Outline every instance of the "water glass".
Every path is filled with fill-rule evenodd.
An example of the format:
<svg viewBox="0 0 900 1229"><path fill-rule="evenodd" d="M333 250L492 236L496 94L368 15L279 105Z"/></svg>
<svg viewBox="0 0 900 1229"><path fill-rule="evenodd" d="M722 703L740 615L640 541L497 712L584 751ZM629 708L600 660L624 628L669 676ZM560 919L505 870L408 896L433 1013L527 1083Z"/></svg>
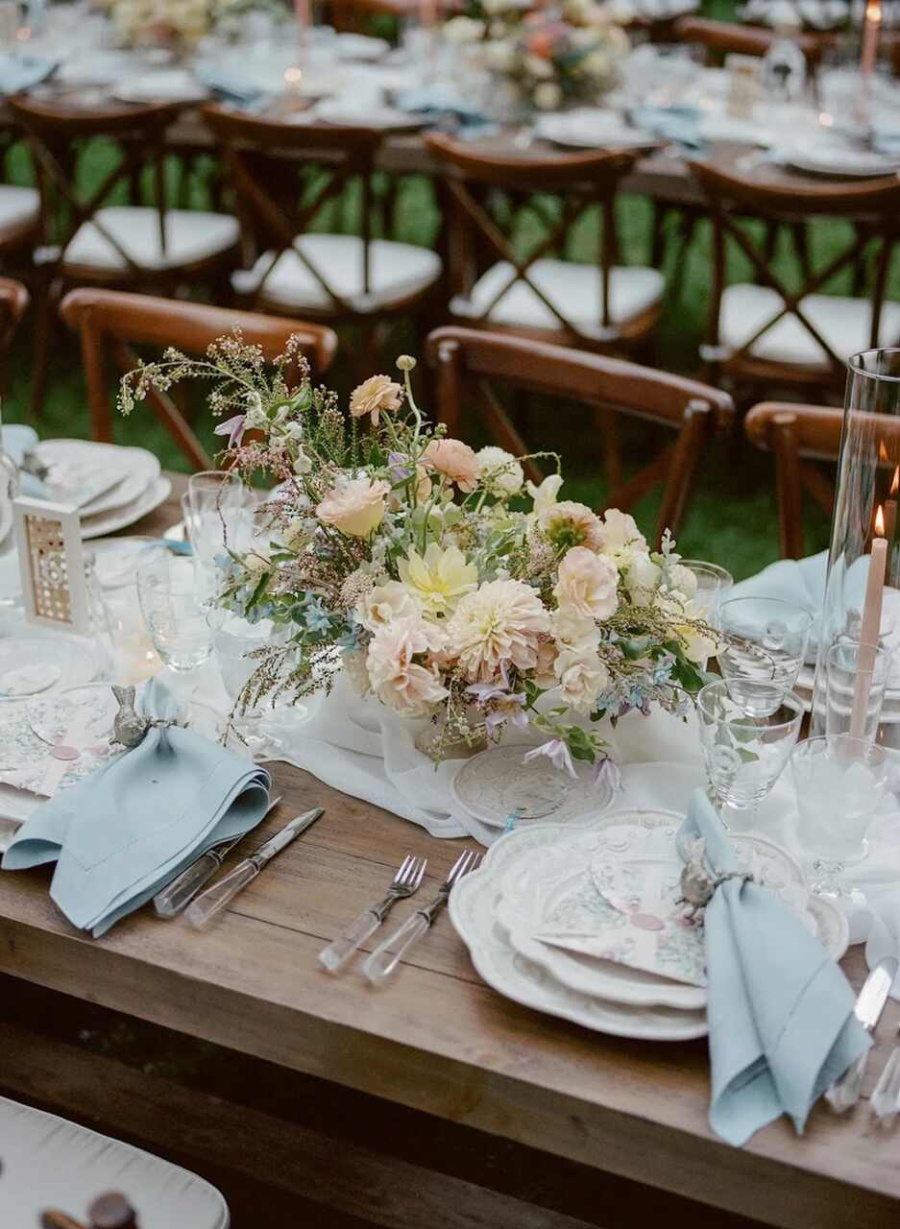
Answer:
<svg viewBox="0 0 900 1229"><path fill-rule="evenodd" d="M154 676L164 667L155 648L138 602L134 583L112 589L97 587L98 606L103 618L99 639L108 659L115 681L124 685L140 683Z"/></svg>
<svg viewBox="0 0 900 1229"><path fill-rule="evenodd" d="M693 600L700 616L712 626L717 628L721 606L728 598L734 583L732 575L724 568L711 562L688 559L681 559L679 565L691 571L697 582L697 588Z"/></svg>
<svg viewBox="0 0 900 1229"><path fill-rule="evenodd" d="M724 641L717 655L721 674L730 682L732 694L743 703L750 716L765 717L775 710L764 707L771 702L778 708L780 694L793 688L805 658L812 621L810 611L782 599L748 597L726 600L720 607L719 622Z"/></svg>
<svg viewBox="0 0 900 1229"><path fill-rule="evenodd" d="M192 547L197 584L203 601L209 603L218 592L220 577L217 560L230 550L239 553L246 549L252 536L253 516L256 505L254 497L236 473L225 471L202 471L191 476L183 503L186 533Z"/></svg>
<svg viewBox="0 0 900 1229"><path fill-rule="evenodd" d="M137 569L137 589L139 605L154 647L167 666L176 673L187 673L196 669L209 657L212 650L212 640L198 591L191 559L175 555L164 547L148 550Z"/></svg>
<svg viewBox="0 0 900 1229"><path fill-rule="evenodd" d="M865 742L875 743L886 689L892 666L892 652L883 646L861 645L859 641L842 640L832 646L826 658L826 735L849 734L854 703L858 687L862 696L867 696L864 725L853 733Z"/></svg>
<svg viewBox="0 0 900 1229"><path fill-rule="evenodd" d="M860 862L868 852L866 834L885 795L890 777L889 753L882 747L842 734L811 738L797 746L792 753L791 766L798 807L798 835L800 846L820 876L811 889L821 895L838 896L850 893L839 881L845 867Z"/></svg>
<svg viewBox="0 0 900 1229"><path fill-rule="evenodd" d="M273 624L267 619L252 625L246 620L219 610L213 610L206 617L210 628L214 653L225 690L234 704L240 700L246 685L260 664L259 659L249 655L273 641Z"/></svg>
<svg viewBox="0 0 900 1229"><path fill-rule="evenodd" d="M787 763L798 737L804 710L800 698L771 683L756 683L757 707L763 709L763 713L748 713L741 700L734 695L731 683L727 679L706 685L699 693L696 700L702 748L710 783L721 808L729 807L740 813L752 813L772 789Z"/></svg>

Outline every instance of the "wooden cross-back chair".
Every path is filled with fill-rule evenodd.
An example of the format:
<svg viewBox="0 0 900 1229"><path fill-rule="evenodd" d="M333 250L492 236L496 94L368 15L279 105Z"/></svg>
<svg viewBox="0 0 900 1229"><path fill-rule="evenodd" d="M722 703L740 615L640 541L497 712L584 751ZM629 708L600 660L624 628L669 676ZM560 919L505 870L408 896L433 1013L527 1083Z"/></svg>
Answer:
<svg viewBox="0 0 900 1229"><path fill-rule="evenodd" d="M674 42L703 47L707 64L720 63L729 53L763 57L780 34L773 28L721 21L693 15L685 15L674 23ZM811 69L815 71L826 50L837 45L837 36L832 32L801 31L792 37L801 48Z"/></svg>
<svg viewBox="0 0 900 1229"><path fill-rule="evenodd" d="M5 356L14 332L21 320L30 302L29 292L23 284L15 280L7 278L0 278L0 360Z"/></svg>
<svg viewBox="0 0 900 1229"><path fill-rule="evenodd" d="M238 112L224 106L208 106L202 114L223 148L244 232L258 258L251 268L236 272L232 285L248 305L263 311L297 311L307 318L334 324L355 324L362 328L361 364L370 367L390 327L398 318L426 316L443 274L442 260L433 250L379 236L377 222L386 233L392 224L374 190L377 157L385 132L358 126L298 125ZM327 222L326 207L341 200L349 186L359 183L361 207L359 233L326 233L320 228Z"/></svg>
<svg viewBox="0 0 900 1229"><path fill-rule="evenodd" d="M614 350L641 343L656 323L661 307L664 282L658 269L619 265L614 200L622 178L630 171L639 155L637 150L561 154L521 153L484 144L481 149L440 134L427 134L427 142L443 173L453 207L451 275L454 279L450 315L463 324L596 350ZM492 206L505 196L517 209L528 208L543 226L544 235L526 256L518 254L508 228L500 223ZM592 265L562 260L569 231L591 209L600 211L598 258ZM549 193L561 198L557 217L548 208L544 198Z"/></svg>
<svg viewBox="0 0 900 1229"><path fill-rule="evenodd" d="M88 1210L88 1223L73 1218L61 1211L49 1210L43 1213L41 1219L41 1229L140 1229L136 1213L126 1198L120 1194L111 1192L100 1196L92 1202Z"/></svg>
<svg viewBox="0 0 900 1229"><path fill-rule="evenodd" d="M900 232L900 180L896 177L853 183L821 183L810 180L762 182L706 163L693 162L690 167L706 198L713 225L713 279L708 340L702 352L714 383L725 373L738 385L833 390L843 388L846 359L854 353L900 340L900 305L886 298L892 250ZM818 217L843 219L853 227L850 239L818 269L812 268L806 224ZM778 267L769 229L760 241L744 225L749 218L785 229L794 245L802 283L798 290L790 287ZM824 294L825 285L842 272L854 277L872 261L868 296ZM751 264L756 282L725 285L729 248L740 252Z"/></svg>
<svg viewBox="0 0 900 1229"><path fill-rule="evenodd" d="M730 396L701 383L622 360L521 338L453 327L438 329L428 339L427 356L436 373L438 417L453 437L461 432L463 407L478 411L478 420L500 446L519 456L530 452L491 385L497 384L583 405L599 423L598 432L603 433L607 415L620 415L664 427L674 435L674 442L632 476L621 480L614 474L605 495L605 506L627 510L656 486L662 486L663 494L657 525L657 541L667 527L677 534L691 491L693 479L704 450L715 433L729 428L735 414ZM531 480L539 482L543 475L538 465L529 459L524 465ZM592 428L584 426L571 438L584 440Z"/></svg>
<svg viewBox="0 0 900 1229"><path fill-rule="evenodd" d="M62 103L18 95L7 100L14 117L29 136L40 190L42 244L35 250L37 315L33 399L37 411L42 404L57 303L65 289L73 285L112 286L172 295L205 284L219 294L228 287L227 275L239 260L239 228L236 219L225 214L169 208L166 194L165 134L180 112L174 105L110 105L98 110L75 109ZM119 160L87 191L79 190L79 156L90 142L99 136L113 141ZM136 185L149 176L152 180L153 205L131 203Z"/></svg>
<svg viewBox="0 0 900 1229"><path fill-rule="evenodd" d="M79 333L90 402L92 438L108 442L114 437L106 356L108 350L122 374L135 368L139 359L133 347L142 345L162 349L170 346L194 354L203 354L213 341L239 328L246 342L259 346L269 362L282 353L289 338L296 334L300 339L300 348L317 375L328 369L337 348L337 335L328 327L272 316L101 289L81 288L71 291L60 306L64 322ZM167 394L152 389L147 396L161 421L187 459L197 469L211 468L209 457L177 403Z"/></svg>

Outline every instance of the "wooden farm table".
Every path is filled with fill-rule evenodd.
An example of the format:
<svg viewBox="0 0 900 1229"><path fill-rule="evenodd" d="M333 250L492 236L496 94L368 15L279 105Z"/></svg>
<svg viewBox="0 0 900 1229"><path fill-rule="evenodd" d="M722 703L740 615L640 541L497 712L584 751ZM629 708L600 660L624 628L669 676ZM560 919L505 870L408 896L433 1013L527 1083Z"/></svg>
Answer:
<svg viewBox="0 0 900 1229"><path fill-rule="evenodd" d="M300 770L276 765L272 775L285 800L265 826L268 835L294 813L321 804L326 814L303 838L278 857L208 932L194 933L184 920L162 923L146 908L96 942L73 930L50 903L46 868L0 878L0 972L406 1107L512 1141L639 1184L644 1191L681 1196L699 1205L691 1224L747 1225L752 1221L792 1229L885 1229L900 1222L900 1170L897 1138L866 1133L864 1110L840 1120L819 1105L800 1140L783 1119L762 1131L741 1151L722 1144L707 1128L708 1070L706 1043L652 1044L613 1039L515 1005L482 983L445 914L417 947L393 983L379 992L368 988L354 969L335 979L319 971L315 956L359 910L381 894L393 868L408 853L428 856L431 890L458 855L462 842L437 840L402 819L340 793ZM898 1005L890 1002L881 1023L866 1092L886 1059L900 1016ZM183 479L177 478L171 500L137 529L155 534L176 520ZM447 1207L439 1218L403 1221L410 1224L498 1226L502 1217L453 1219ZM518 1220L522 1228L585 1224L549 1213ZM864 974L858 948L846 963L854 984ZM0 1085L17 1052L0 1049ZM638 1203L632 1224L647 1225ZM603 1205L596 1207L597 1224L605 1224ZM395 912L401 918L412 906L406 901Z"/></svg>

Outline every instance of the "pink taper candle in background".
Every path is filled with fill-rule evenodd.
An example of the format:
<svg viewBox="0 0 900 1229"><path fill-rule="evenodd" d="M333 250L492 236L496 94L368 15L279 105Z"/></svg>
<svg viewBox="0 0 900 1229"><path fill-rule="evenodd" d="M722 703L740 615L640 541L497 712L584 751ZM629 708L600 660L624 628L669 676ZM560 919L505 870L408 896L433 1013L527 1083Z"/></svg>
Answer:
<svg viewBox="0 0 900 1229"><path fill-rule="evenodd" d="M885 522L883 508L879 505L875 519L875 535L872 541L865 599L860 636L860 646L857 675L849 730L851 737L862 738L864 734L877 647L879 642L885 578L889 544L885 536Z"/></svg>
<svg viewBox="0 0 900 1229"><path fill-rule="evenodd" d="M294 0L295 14L300 27L301 37L304 44L307 40L308 34L311 24L311 0Z"/></svg>
<svg viewBox="0 0 900 1229"><path fill-rule="evenodd" d="M879 33L882 20L882 12L879 0L868 0L865 11L863 34L861 65L862 84L861 99L862 119L868 124L871 96L871 80L875 70Z"/></svg>
<svg viewBox="0 0 900 1229"><path fill-rule="evenodd" d="M420 0L420 18L422 26L427 29L431 29L436 26L438 18L438 0Z"/></svg>

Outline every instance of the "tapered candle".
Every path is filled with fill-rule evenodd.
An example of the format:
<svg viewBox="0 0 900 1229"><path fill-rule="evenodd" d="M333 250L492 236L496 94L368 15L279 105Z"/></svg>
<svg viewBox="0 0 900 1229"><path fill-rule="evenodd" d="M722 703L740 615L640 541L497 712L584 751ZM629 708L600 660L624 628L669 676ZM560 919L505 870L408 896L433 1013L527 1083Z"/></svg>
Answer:
<svg viewBox="0 0 900 1229"><path fill-rule="evenodd" d="M864 736L872 680L880 632L884 586L888 553L888 543L885 537L885 521L883 508L879 505L875 519L875 536L872 543L861 629L857 672L849 732L852 737L860 739Z"/></svg>
<svg viewBox="0 0 900 1229"><path fill-rule="evenodd" d="M294 0L295 14L300 27L301 43L305 46L308 38L308 34L311 23L311 0Z"/></svg>
<svg viewBox="0 0 900 1229"><path fill-rule="evenodd" d="M870 78L875 68L879 32L882 19L882 12L879 0L869 0L865 12L861 67L863 78Z"/></svg>
<svg viewBox="0 0 900 1229"><path fill-rule="evenodd" d="M896 466L894 471L887 500L885 506L885 536L889 544L889 551L895 539L898 504L897 496L900 491L900 466Z"/></svg>
<svg viewBox="0 0 900 1229"><path fill-rule="evenodd" d="M422 26L427 29L432 29L436 25L438 16L438 0L420 0L420 18Z"/></svg>

